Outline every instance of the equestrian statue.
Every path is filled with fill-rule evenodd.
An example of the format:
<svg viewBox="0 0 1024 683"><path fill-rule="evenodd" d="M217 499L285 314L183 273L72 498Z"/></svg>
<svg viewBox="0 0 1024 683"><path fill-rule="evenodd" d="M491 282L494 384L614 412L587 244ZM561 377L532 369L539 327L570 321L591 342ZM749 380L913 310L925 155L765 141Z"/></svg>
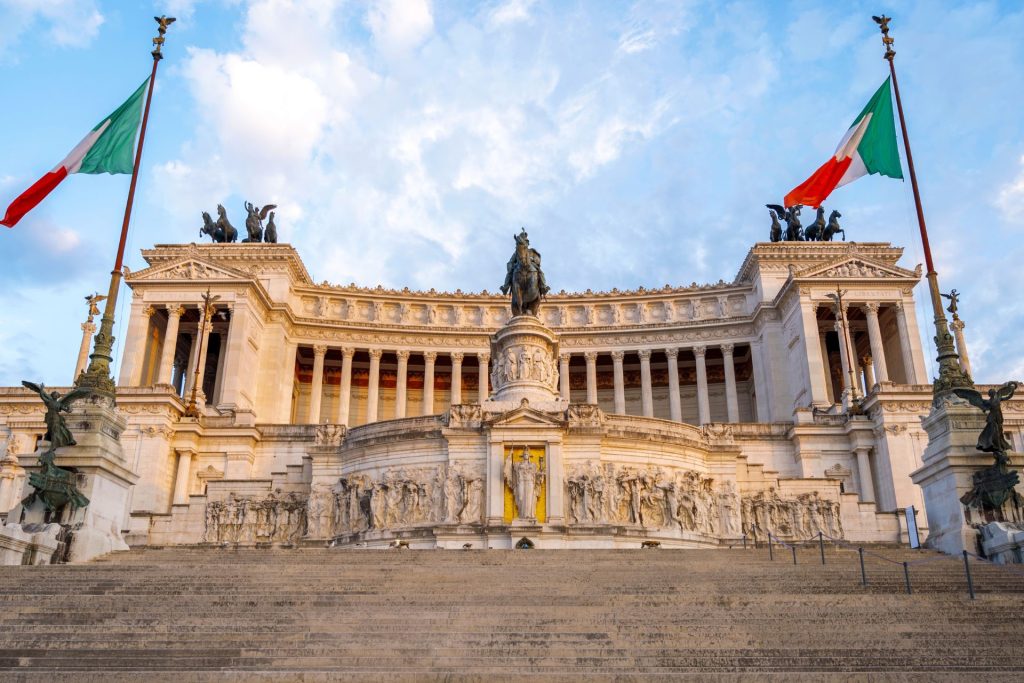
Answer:
<svg viewBox="0 0 1024 683"><path fill-rule="evenodd" d="M513 317L526 314L536 316L542 297L550 291L541 268L541 256L538 251L530 247L528 235L522 228L520 234L515 236L516 248L514 254L508 261L505 282L500 288L502 294L511 294L511 304Z"/></svg>

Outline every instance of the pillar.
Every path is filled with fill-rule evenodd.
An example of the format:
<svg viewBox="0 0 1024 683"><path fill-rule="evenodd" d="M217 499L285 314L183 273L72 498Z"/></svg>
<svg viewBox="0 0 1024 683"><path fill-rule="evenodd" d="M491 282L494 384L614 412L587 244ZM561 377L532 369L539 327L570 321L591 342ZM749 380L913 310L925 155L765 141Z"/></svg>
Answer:
<svg viewBox="0 0 1024 683"><path fill-rule="evenodd" d="M178 456L177 468L173 500L173 505L185 505L189 503L189 488L191 465L193 454L191 450L183 449L177 450Z"/></svg>
<svg viewBox="0 0 1024 683"><path fill-rule="evenodd" d="M679 386L678 353L679 349L674 347L665 349L666 356L668 360L669 394L670 419L677 422L682 422L680 391Z"/></svg>
<svg viewBox="0 0 1024 683"><path fill-rule="evenodd" d="M875 378L878 383L888 382L888 375L881 332L878 317L879 303L869 302L862 307L866 316L871 354L875 370Z"/></svg>
<svg viewBox="0 0 1024 683"><path fill-rule="evenodd" d="M78 377L86 368L88 364L91 339L96 330L96 326L92 321L88 321L81 324L83 335L76 364L76 366L72 383L76 382Z"/></svg>
<svg viewBox="0 0 1024 683"><path fill-rule="evenodd" d="M342 347L342 366L339 389L339 395L337 423L348 426L349 422L351 395L352 364L354 351L352 347Z"/></svg>
<svg viewBox="0 0 1024 683"><path fill-rule="evenodd" d="M547 490L547 504L546 515L547 523L555 525L564 524L564 512L565 508L564 497L564 471L561 444L548 442L546 449L547 479L549 483Z"/></svg>
<svg viewBox="0 0 1024 683"><path fill-rule="evenodd" d="M163 344L159 368L157 383L166 385L171 383L180 319L185 309L181 306L170 306L168 310L168 319Z"/></svg>
<svg viewBox="0 0 1024 683"><path fill-rule="evenodd" d="M323 389L324 362L327 349L326 345L314 345L314 362L309 410L307 421L310 424L319 424Z"/></svg>
<svg viewBox="0 0 1024 683"><path fill-rule="evenodd" d="M422 415L434 415L434 390L435 364L437 353L433 351L428 351L423 354L425 364L424 369L423 400L423 404Z"/></svg>
<svg viewBox="0 0 1024 683"><path fill-rule="evenodd" d="M453 352L450 356L452 365L450 399L450 404L454 405L461 404L462 400L462 364L464 357L463 352Z"/></svg>
<svg viewBox="0 0 1024 683"><path fill-rule="evenodd" d="M596 364L597 352L591 351L586 351L584 355L586 363L586 402L589 404L597 404L597 385Z"/></svg>
<svg viewBox="0 0 1024 683"><path fill-rule="evenodd" d="M481 353L477 354L479 370L478 395L478 400L481 405L488 400L489 396L488 381L489 383L489 363L490 357L489 353Z"/></svg>
<svg viewBox="0 0 1024 683"><path fill-rule="evenodd" d="M145 350L148 338L147 332L152 314L154 310L152 306L143 306L141 301L132 303L128 329L124 341L124 349L118 385L123 386L136 386L140 380Z"/></svg>
<svg viewBox="0 0 1024 683"><path fill-rule="evenodd" d="M808 300L800 300L800 305L804 344L804 352L806 357L811 403L817 406L824 406L829 404L826 392L826 379L823 361L820 351L820 344L817 340L819 336L819 329L817 321L817 303Z"/></svg>
<svg viewBox="0 0 1024 683"><path fill-rule="evenodd" d="M721 349L723 357L726 391L726 398L728 422L733 423L739 423L739 416L736 384L733 351L734 353L734 344L722 344Z"/></svg>
<svg viewBox="0 0 1024 683"><path fill-rule="evenodd" d="M222 401L225 372L225 366L230 324L230 322L218 329L219 343L217 365L214 386L214 394L213 401L215 405L219 405Z"/></svg>
<svg viewBox="0 0 1024 683"><path fill-rule="evenodd" d="M857 457L860 485L860 498L861 502L874 502L875 498L869 456L870 447L864 446L855 449Z"/></svg>
<svg viewBox="0 0 1024 683"><path fill-rule="evenodd" d="M567 353L562 353L559 357L559 385L560 397L568 402L570 398L570 358L571 354Z"/></svg>
<svg viewBox="0 0 1024 683"><path fill-rule="evenodd" d="M256 373L250 371L250 364L255 362L255 353L248 343L251 316L247 300L239 296L231 305L226 337L222 337L223 369L220 382L222 386L217 401L218 409L229 410L242 408L251 410L253 399L256 395L257 379Z"/></svg>
<svg viewBox="0 0 1024 683"><path fill-rule="evenodd" d="M395 405L395 418L405 418L407 414L407 388L408 362L410 355L409 350L400 350L396 352L397 362L396 392Z"/></svg>
<svg viewBox="0 0 1024 683"><path fill-rule="evenodd" d="M370 361L367 400L367 424L376 422L378 418L380 363L382 353L382 349L369 349Z"/></svg>
<svg viewBox="0 0 1024 683"><path fill-rule="evenodd" d="M971 375L971 368L966 344L963 332L965 325L961 319L957 318L952 321L950 326L953 330L961 367L966 374Z"/></svg>
<svg viewBox="0 0 1024 683"><path fill-rule="evenodd" d="M638 351L641 367L641 391L642 413L643 417L653 417L653 399L651 381L651 369L650 365L651 351L647 349Z"/></svg>
<svg viewBox="0 0 1024 683"><path fill-rule="evenodd" d="M699 423L702 425L710 422L710 410L705 356L706 352L706 347L702 345L693 348L696 363L697 389Z"/></svg>
<svg viewBox="0 0 1024 683"><path fill-rule="evenodd" d="M195 363L191 369L191 374L188 380L189 388L185 399L190 400L191 392L194 382L196 393L196 401L197 405L205 404L206 400L203 387L209 338L212 326L211 322L214 311L212 306L208 311L201 312L201 317L199 325L199 337L196 352Z"/></svg>
<svg viewBox="0 0 1024 683"><path fill-rule="evenodd" d="M762 356L763 352L763 338L760 337L750 343L754 387L756 414L756 422L772 422L772 412L770 408L769 385L770 380L766 373L765 361Z"/></svg>
<svg viewBox="0 0 1024 683"><path fill-rule="evenodd" d="M613 360L614 407L614 413L619 414L626 414L624 391L624 373L623 369L624 357L624 351L612 351L611 355Z"/></svg>
<svg viewBox="0 0 1024 683"><path fill-rule="evenodd" d="M825 383L826 395L830 403L836 403L833 387L831 366L827 349L826 331L820 328L818 334L820 345L820 349L825 377Z"/></svg>
<svg viewBox="0 0 1024 683"><path fill-rule="evenodd" d="M925 375L919 375L915 361L907 317L906 304L901 301L896 304L895 308L897 325L903 363L905 369L906 381L910 384L917 384L923 382Z"/></svg>
<svg viewBox="0 0 1024 683"><path fill-rule="evenodd" d="M849 341L844 328L841 322L837 320L835 324L835 329L839 339L841 361L842 375L842 383L844 395L851 395L853 388L851 381L851 375L849 349Z"/></svg>
<svg viewBox="0 0 1024 683"><path fill-rule="evenodd" d="M861 364L863 371L864 379L867 389L864 393L869 393L876 383L873 358L870 356L866 356L861 359Z"/></svg>

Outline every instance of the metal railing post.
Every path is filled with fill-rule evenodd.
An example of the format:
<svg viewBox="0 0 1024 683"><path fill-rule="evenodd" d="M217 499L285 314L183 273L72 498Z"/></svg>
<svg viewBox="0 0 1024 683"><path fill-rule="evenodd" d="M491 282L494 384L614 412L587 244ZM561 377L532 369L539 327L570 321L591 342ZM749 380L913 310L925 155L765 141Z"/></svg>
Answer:
<svg viewBox="0 0 1024 683"><path fill-rule="evenodd" d="M796 565L797 563L797 550L795 545L791 546L793 560L793 564Z"/></svg>
<svg viewBox="0 0 1024 683"><path fill-rule="evenodd" d="M769 531L767 539L768 544L769 554L770 561L773 561L773 548L772 537Z"/></svg>
<svg viewBox="0 0 1024 683"><path fill-rule="evenodd" d="M742 539L743 545L743 549L746 550L747 548L747 536L744 532Z"/></svg>
<svg viewBox="0 0 1024 683"><path fill-rule="evenodd" d="M905 581L907 595L912 594L911 584L909 570L909 565L907 561L903 561L903 566Z"/></svg>
<svg viewBox="0 0 1024 683"><path fill-rule="evenodd" d="M825 563L825 555L823 539L823 532L819 531L819 545L821 561L822 565L826 564Z"/></svg>
<svg viewBox="0 0 1024 683"><path fill-rule="evenodd" d="M863 547L858 548L858 549L862 579L862 586L867 586L867 582L865 566L864 561L864 551Z"/></svg>
<svg viewBox="0 0 1024 683"><path fill-rule="evenodd" d="M968 557L968 551L963 550L962 553L965 571L969 594L971 600L975 600L975 595Z"/></svg>

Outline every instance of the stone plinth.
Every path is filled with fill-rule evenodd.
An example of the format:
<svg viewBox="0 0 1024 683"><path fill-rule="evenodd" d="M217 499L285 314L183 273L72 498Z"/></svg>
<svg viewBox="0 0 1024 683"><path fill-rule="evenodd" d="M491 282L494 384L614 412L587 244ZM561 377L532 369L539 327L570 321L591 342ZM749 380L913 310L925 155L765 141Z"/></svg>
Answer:
<svg viewBox="0 0 1024 683"><path fill-rule="evenodd" d="M138 478L124 457L119 439L127 421L108 400L98 397L77 403L67 423L78 445L59 448L56 452L55 465L76 472L78 490L90 500L86 508L74 510L66 507L60 520L47 520L44 506L38 498L23 511L20 504L10 511L9 520L19 520L25 525L55 521L72 527L73 533L70 554L70 562L83 562L112 551L129 549L122 536L122 530L128 528L128 513L132 488ZM29 470L38 469L38 457L49 444L41 442L40 450L32 454L32 464L21 462ZM32 488L27 485L22 495L31 494Z"/></svg>
<svg viewBox="0 0 1024 683"><path fill-rule="evenodd" d="M531 406L543 410L564 410L566 402L560 399L558 391L558 340L554 333L534 316L520 315L513 318L491 338L491 383L493 390L489 403L492 409L502 406L518 407L526 398Z"/></svg>
<svg viewBox="0 0 1024 683"><path fill-rule="evenodd" d="M964 550L975 552L979 550L977 525L990 521L982 518L979 510L966 508L959 499L973 488L973 473L992 464L992 455L976 450L978 436L985 427L985 416L973 406L955 403L945 400L921 422L930 437L923 456L923 466L910 474L913 482L922 488L929 528L928 546L946 553L957 554ZM1019 469L1024 460L1019 456L1011 456L1011 468Z"/></svg>

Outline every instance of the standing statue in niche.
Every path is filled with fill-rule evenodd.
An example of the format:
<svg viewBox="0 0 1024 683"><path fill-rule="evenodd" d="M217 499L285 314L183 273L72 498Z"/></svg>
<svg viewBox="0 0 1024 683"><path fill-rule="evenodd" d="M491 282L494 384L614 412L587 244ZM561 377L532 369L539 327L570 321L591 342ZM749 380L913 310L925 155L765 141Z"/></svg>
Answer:
<svg viewBox="0 0 1024 683"><path fill-rule="evenodd" d="M511 305L513 317L526 314L536 316L542 298L550 291L541 268L541 254L531 247L525 229L521 229L520 235L515 236L516 250L508 262L505 281L500 288L502 294L511 294Z"/></svg>
<svg viewBox="0 0 1024 683"><path fill-rule="evenodd" d="M530 520L535 519L536 506L540 496L540 492L544 477L540 467L531 460L528 449L524 445L517 460L514 454L506 462L504 470L504 478L507 485L511 488L518 511L518 518Z"/></svg>

